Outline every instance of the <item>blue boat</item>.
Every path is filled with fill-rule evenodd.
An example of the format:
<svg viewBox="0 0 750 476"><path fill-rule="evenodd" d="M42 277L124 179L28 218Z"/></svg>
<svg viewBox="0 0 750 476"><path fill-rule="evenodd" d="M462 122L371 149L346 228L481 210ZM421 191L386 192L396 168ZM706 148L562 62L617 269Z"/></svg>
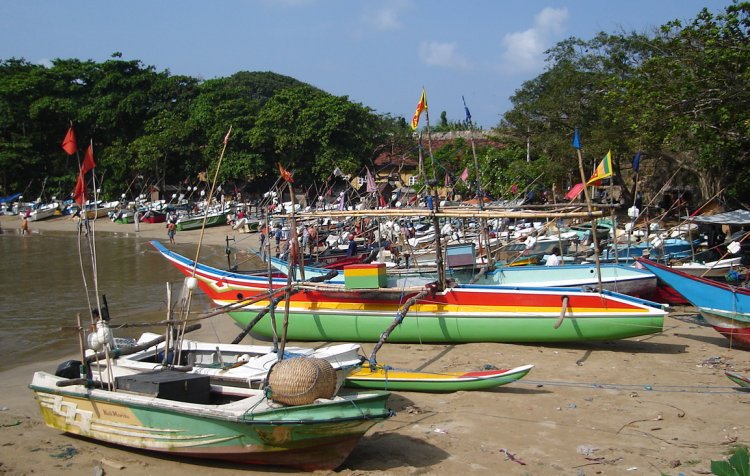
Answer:
<svg viewBox="0 0 750 476"><path fill-rule="evenodd" d="M696 248L701 244L702 240L689 241L679 238L667 238L659 241L656 247L653 242L644 242L636 244L626 245L618 245L616 251L613 245L610 245L600 253L600 261L604 262L615 261L630 261L637 257L642 257L648 250L649 259L661 261L664 260L686 258L691 256Z"/></svg>
<svg viewBox="0 0 750 476"><path fill-rule="evenodd" d="M638 258L637 262L654 274L660 280L671 287L696 307L705 320L719 332L730 340L733 346L750 348L750 289L731 285L727 283L688 274L667 266L642 258Z"/></svg>
<svg viewBox="0 0 750 476"><path fill-rule="evenodd" d="M650 296L656 289L657 279L651 272L620 264L602 264L598 272L595 263L551 266L500 267L484 275L473 284L487 286L512 287L569 287L573 288L586 287L598 288L600 275L603 289L640 297ZM436 271L419 273L415 270L409 270L406 274L401 269L399 273L389 272L389 287L404 283L406 278L428 277L435 279ZM469 270L449 270L447 276L461 283L469 283L475 273ZM330 269L304 266L304 278L321 277L330 274ZM289 265L287 261L271 257L271 266L286 274L289 270ZM327 279L331 283L344 283L343 274Z"/></svg>

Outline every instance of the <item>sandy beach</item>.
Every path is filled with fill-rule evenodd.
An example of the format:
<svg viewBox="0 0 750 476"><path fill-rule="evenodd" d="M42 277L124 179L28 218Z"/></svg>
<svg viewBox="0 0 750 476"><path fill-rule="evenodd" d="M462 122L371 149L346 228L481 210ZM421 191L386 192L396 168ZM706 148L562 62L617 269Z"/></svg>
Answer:
<svg viewBox="0 0 750 476"><path fill-rule="evenodd" d="M533 363L535 367L524 380L489 391L432 394L393 392L389 404L397 415L369 431L342 467L330 474L353 475L376 474L410 475L415 474L569 475L708 474L711 460L721 459L737 444L750 444L750 392L739 391L723 374L727 369L750 374L750 352L731 348L728 341L711 328L700 323L692 307L676 307L665 320L663 333L620 341L559 345L470 344L454 345L386 344L378 355L379 362L393 367L437 371L480 370L488 366L504 368ZM45 426L28 385L35 370L53 371L58 363L72 356L60 356L59 360L22 366L0 374L0 475L58 474L157 475L161 476L258 474L271 472L296 473L285 469L230 465L208 461L189 461L135 451L72 437ZM229 342L238 331L230 317L222 316L207 323L189 338L213 340L217 334ZM65 217L30 223L30 233L76 230L73 222ZM206 229L202 243L207 246L224 246L230 226ZM165 224L140 224L139 238L167 240ZM105 233L134 233L134 226L99 220L95 230ZM0 217L3 233L20 233L19 217ZM200 231L177 232L176 243L198 243ZM368 355L373 344L363 344L363 349ZM308 347L324 343L301 343Z"/></svg>

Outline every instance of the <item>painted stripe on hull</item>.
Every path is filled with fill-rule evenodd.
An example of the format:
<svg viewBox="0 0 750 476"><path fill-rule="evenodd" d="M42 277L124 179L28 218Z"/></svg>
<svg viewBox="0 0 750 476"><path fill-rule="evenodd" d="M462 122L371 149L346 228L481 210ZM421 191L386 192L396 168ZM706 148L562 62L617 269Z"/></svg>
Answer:
<svg viewBox="0 0 750 476"><path fill-rule="evenodd" d="M412 306L407 317L390 336L391 342L560 342L627 338L661 331L665 312L639 300L616 294L602 294L574 289L548 288L505 288L466 285L430 294ZM396 315L399 309L416 291L405 293L393 288L350 292L339 286L332 285L316 290L304 290L291 295L289 337L296 340L377 341ZM264 293L267 288L267 278L260 279L226 272L199 264L196 273L200 288L218 305L226 305ZM229 313L233 318L244 326L270 303L267 299ZM192 261L173 253L156 242L155 247L186 275L192 275ZM266 316L254 327L254 332L271 337L270 317ZM568 297L566 317L558 330L554 326L559 317L564 297ZM286 280L274 280L275 289L286 284Z"/></svg>
<svg viewBox="0 0 750 476"><path fill-rule="evenodd" d="M403 371L391 370L381 367L372 372L366 367L348 376L345 385L356 388L386 389L391 390L437 392L445 392L488 389L507 384L523 378L532 369L534 365L527 365L518 368L495 371L475 372L462 373L458 372L450 373L435 373L415 371Z"/></svg>
<svg viewBox="0 0 750 476"><path fill-rule="evenodd" d="M410 313L389 337L389 342L432 342L437 343L460 342L569 342L589 340L606 340L632 337L660 332L663 325L663 315L632 316L625 319L618 316L609 317L598 315L587 317L565 318L561 326L555 330L554 326L559 316L537 317L532 316L512 317L489 316L483 317L448 317L429 315L414 315ZM309 340L375 342L392 321L394 316L340 315L289 312L288 338L294 340ZM253 329L254 333L268 337L272 335L270 317L264 316ZM244 327L255 317L256 312L235 311L228 314Z"/></svg>

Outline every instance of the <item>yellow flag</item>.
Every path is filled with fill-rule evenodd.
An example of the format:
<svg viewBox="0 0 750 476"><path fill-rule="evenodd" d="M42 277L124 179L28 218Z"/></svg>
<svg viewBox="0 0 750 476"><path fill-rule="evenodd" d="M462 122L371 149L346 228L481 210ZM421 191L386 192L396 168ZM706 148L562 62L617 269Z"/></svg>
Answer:
<svg viewBox="0 0 750 476"><path fill-rule="evenodd" d="M612 172L611 151L608 152L601 162L599 164L591 177L587 182L587 186L596 186L600 185L603 180L612 176Z"/></svg>
<svg viewBox="0 0 750 476"><path fill-rule="evenodd" d="M417 129L420 117L420 116L423 111L428 109L426 98L426 93L424 89L422 89L421 97L416 107L416 110L412 119L411 123L411 127L414 131Z"/></svg>

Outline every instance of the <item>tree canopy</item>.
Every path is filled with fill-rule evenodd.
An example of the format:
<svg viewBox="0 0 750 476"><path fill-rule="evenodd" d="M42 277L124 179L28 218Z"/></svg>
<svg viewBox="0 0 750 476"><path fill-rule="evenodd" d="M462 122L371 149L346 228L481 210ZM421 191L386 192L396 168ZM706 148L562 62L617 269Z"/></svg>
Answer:
<svg viewBox="0 0 750 476"><path fill-rule="evenodd" d="M326 180L337 166L344 174L359 174L384 151L414 156L422 149L404 118L375 114L369 107L329 93L289 77L270 72L238 72L228 77L203 80L169 73L116 54L101 63L76 59L56 59L47 67L16 58L0 60L0 196L23 191L31 199L46 182L47 192L68 197L75 183L79 157L66 155L59 145L70 123L74 125L81 151L92 143L97 164L96 171L104 196L129 191L133 196L149 185L195 184L202 177L212 177L227 131L231 130L218 180L255 182L260 190L278 178L277 163L292 171L302 186ZM632 156L641 152L640 189L658 189L671 181L674 187L691 187L706 199L720 191L741 201L750 191L750 38L750 2L735 1L717 14L703 8L690 22L671 21L649 32L598 33L593 39L567 38L547 51L547 66L541 74L524 82L511 98L512 107L493 131L482 135L490 141L472 150L464 135L471 125L464 120L450 120L443 111L432 131L463 136L436 150L425 174L441 183L445 174L463 193L475 192L477 175L484 190L495 197L511 197L532 182L545 189L569 186L581 180L571 139L575 128L579 129L588 174L608 151L612 150L614 179L627 193L633 186ZM456 181L466 171L469 178Z"/></svg>
<svg viewBox="0 0 750 476"><path fill-rule="evenodd" d="M589 41L573 38L564 40L548 51L548 68L537 77L524 83L511 99L513 106L499 126L510 142L520 143L531 137L533 155L575 168L574 153L571 144L574 127L579 128L587 165L592 166L612 149L615 182L628 188L633 174L631 159L637 151L643 152L640 175L646 187L659 188L674 174L674 186L691 187L706 198L721 190L740 201L749 191L750 111L750 2L735 2L716 15L703 8L691 22L672 21L648 34L634 32L615 34L601 33Z"/></svg>

